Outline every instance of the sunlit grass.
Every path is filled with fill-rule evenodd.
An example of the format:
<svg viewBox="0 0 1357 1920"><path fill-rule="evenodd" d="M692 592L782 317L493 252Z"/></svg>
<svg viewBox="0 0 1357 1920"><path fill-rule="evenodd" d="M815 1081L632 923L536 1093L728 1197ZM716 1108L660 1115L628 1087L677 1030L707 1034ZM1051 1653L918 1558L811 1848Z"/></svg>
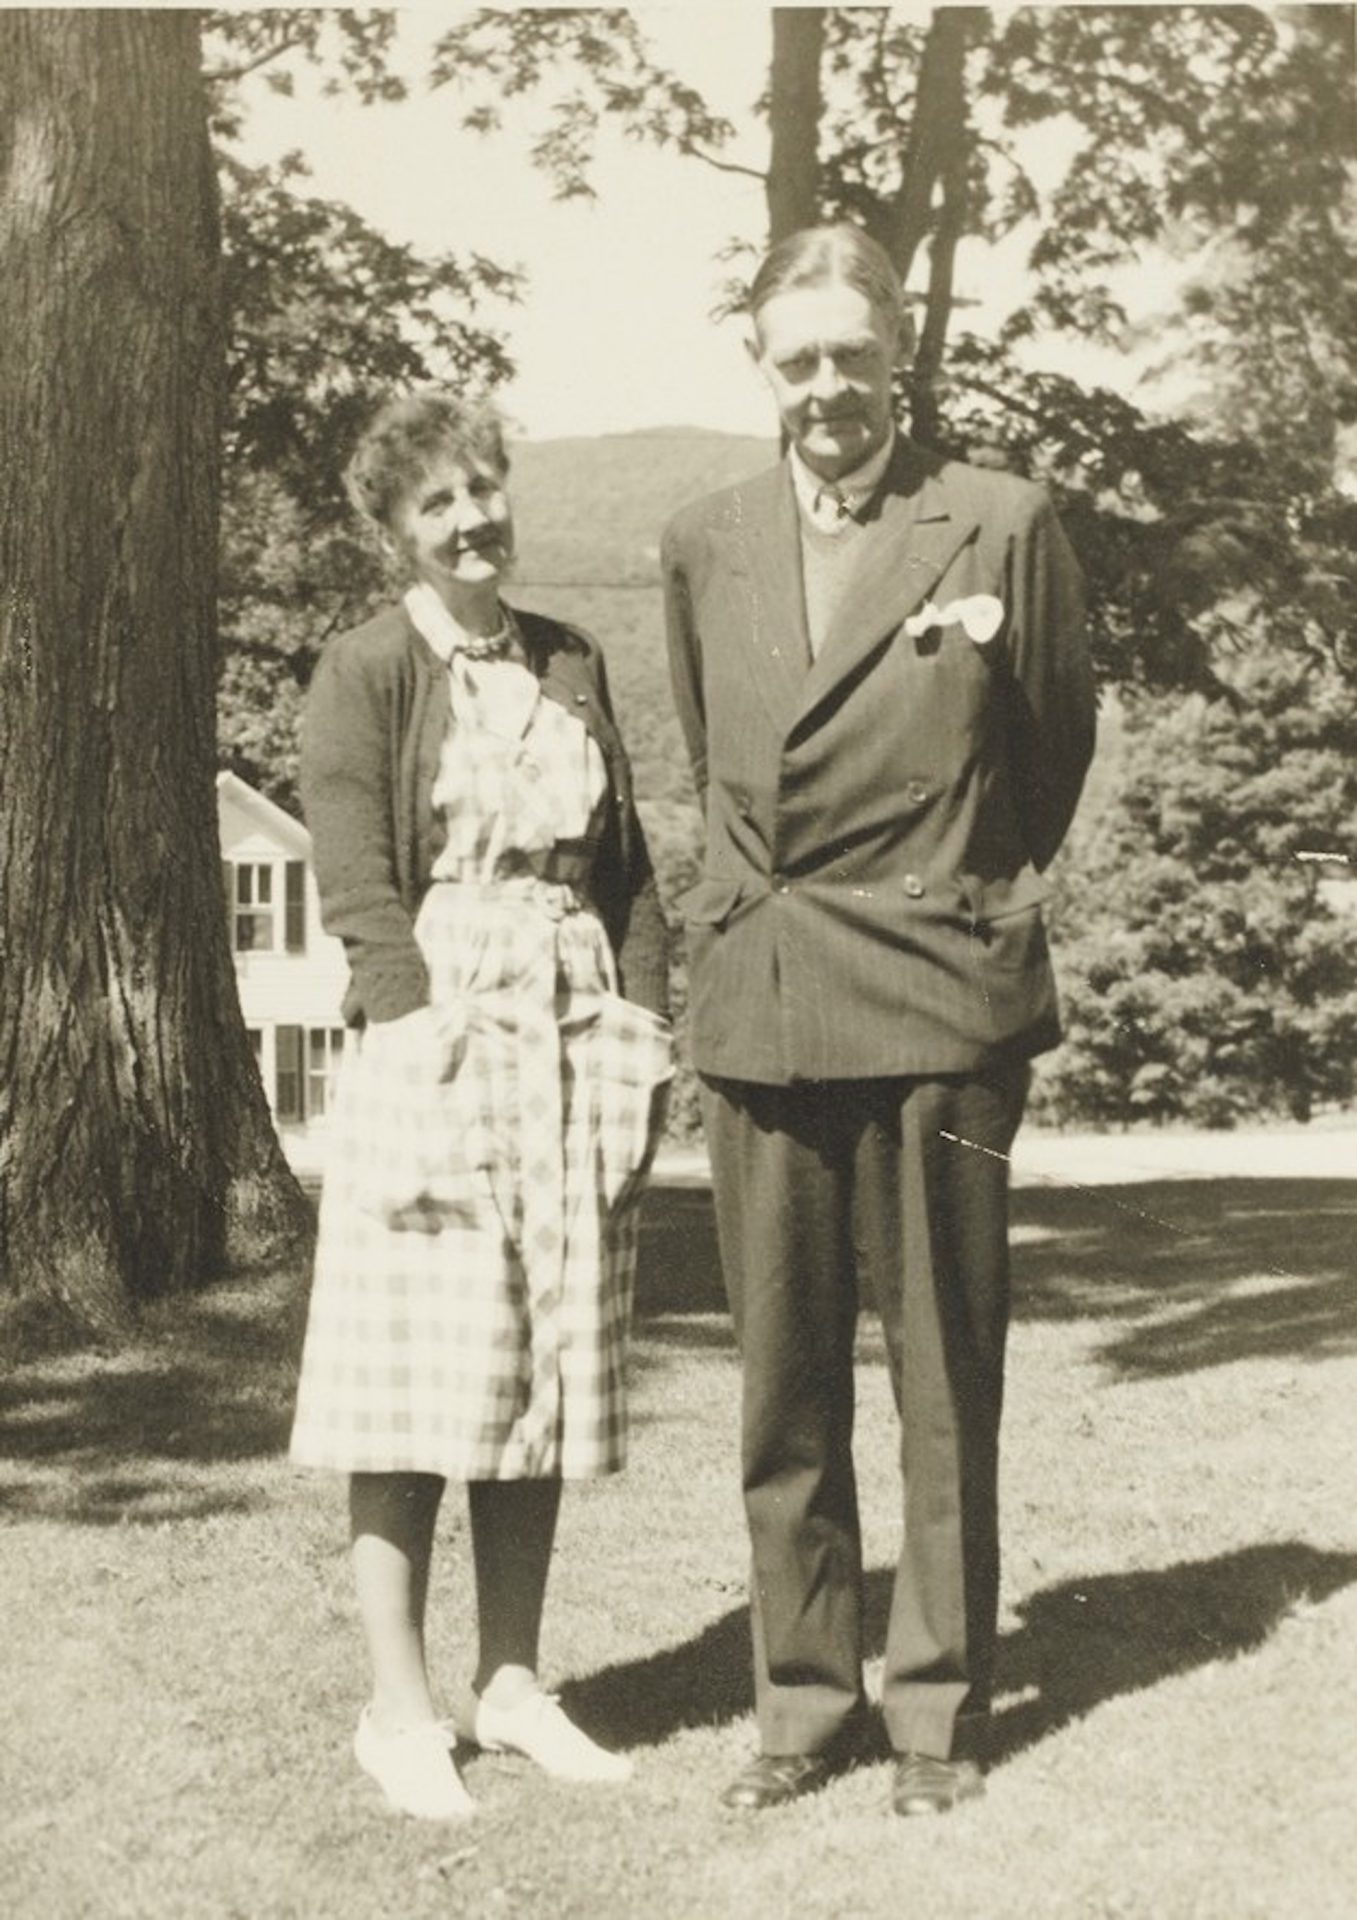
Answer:
<svg viewBox="0 0 1357 1920"><path fill-rule="evenodd" d="M1351 1916L1357 1865L1351 1806L1357 1779L1357 1528L1352 1499L1351 1409L1357 1396L1357 1288L1350 1263L1357 1190L1351 1182L1209 1181L1090 1192L1035 1188L1016 1195L1018 1271L1003 1476L1006 1552L996 1767L985 1802L942 1823L900 1823L885 1811L889 1767L878 1753L811 1802L756 1822L721 1814L714 1794L752 1747L736 1448L738 1370L716 1286L710 1217L700 1192L652 1196L635 1355L633 1460L627 1475L568 1496L547 1621L546 1670L581 1720L634 1753L638 1778L623 1791L553 1786L510 1759L479 1758L467 1770L482 1813L470 1830L426 1828L388 1818L346 1751L363 1690L338 1483L292 1472L283 1459L305 1283L285 1275L157 1307L137 1343L114 1358L47 1350L11 1367L0 1403L5 1644L0 1867L6 1910L23 1916L560 1915L749 1916L1148 1917ZM862 1322L859 1443L873 1649L878 1651L897 1531L893 1418L875 1323ZM442 1523L431 1655L446 1694L473 1658L464 1521L453 1496Z"/></svg>

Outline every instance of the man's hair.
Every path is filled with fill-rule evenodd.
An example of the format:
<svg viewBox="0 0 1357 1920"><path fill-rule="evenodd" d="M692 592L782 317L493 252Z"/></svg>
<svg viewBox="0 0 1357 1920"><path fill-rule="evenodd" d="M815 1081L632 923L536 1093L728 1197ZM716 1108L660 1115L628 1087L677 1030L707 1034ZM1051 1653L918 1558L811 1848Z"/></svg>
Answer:
<svg viewBox="0 0 1357 1920"><path fill-rule="evenodd" d="M774 297L792 289L842 284L863 294L877 314L896 327L905 323L904 297L899 278L886 251L857 226L843 222L804 228L788 236L771 248L753 278L747 301L747 311L757 327L759 311Z"/></svg>
<svg viewBox="0 0 1357 1920"><path fill-rule="evenodd" d="M381 404L363 431L346 468L343 482L351 503L367 521L382 531L389 531L402 499L422 478L436 459L446 456L473 471L490 470L502 478L509 469L500 419L489 403L479 397L466 399L441 389L424 388Z"/></svg>

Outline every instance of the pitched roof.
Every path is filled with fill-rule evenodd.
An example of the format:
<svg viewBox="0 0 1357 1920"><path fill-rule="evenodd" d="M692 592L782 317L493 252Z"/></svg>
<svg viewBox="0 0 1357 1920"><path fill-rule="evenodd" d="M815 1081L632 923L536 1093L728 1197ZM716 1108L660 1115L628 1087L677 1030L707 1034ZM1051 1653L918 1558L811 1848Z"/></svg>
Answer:
<svg viewBox="0 0 1357 1920"><path fill-rule="evenodd" d="M311 838L305 827L290 813L229 770L220 770L216 777L218 799L228 798L296 857L309 860L311 856Z"/></svg>

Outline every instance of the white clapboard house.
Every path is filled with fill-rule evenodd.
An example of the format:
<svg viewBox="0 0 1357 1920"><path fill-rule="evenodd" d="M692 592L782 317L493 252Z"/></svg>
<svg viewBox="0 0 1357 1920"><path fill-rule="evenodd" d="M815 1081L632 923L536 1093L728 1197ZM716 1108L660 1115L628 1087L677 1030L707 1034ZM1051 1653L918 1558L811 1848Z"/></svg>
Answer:
<svg viewBox="0 0 1357 1920"><path fill-rule="evenodd" d="M342 944L322 931L308 832L295 818L234 774L223 770L216 777L226 905L241 1006L269 1103L279 1129L304 1130L325 1117L345 1036L339 1009L348 979Z"/></svg>

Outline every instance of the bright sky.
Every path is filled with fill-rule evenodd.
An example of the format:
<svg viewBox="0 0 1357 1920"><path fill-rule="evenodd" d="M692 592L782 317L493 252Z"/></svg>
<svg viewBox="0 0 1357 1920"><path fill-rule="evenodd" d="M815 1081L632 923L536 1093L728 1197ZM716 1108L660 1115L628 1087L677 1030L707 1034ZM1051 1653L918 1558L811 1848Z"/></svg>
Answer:
<svg viewBox="0 0 1357 1920"><path fill-rule="evenodd" d="M467 101L453 89L426 91L421 53L462 10L426 4L405 10L398 64L415 82L407 102L365 108L350 99L326 99L304 79L292 101L252 82L245 155L262 160L299 147L312 163L315 192L347 202L379 229L428 251L475 252L528 270L524 304L486 313L507 336L519 375L504 396L506 411L534 439L679 423L754 434L774 431L772 405L744 353L740 322L711 319L722 281L731 271L715 255L733 237L759 243L766 228L761 184L604 132L595 173L597 201L557 203L527 155L544 118L540 102L505 102L503 131L483 138L458 126ZM635 6L659 60L699 89L741 132L722 157L762 167L767 138L751 110L767 76L769 12L738 0L716 5L698 4ZM962 250L959 285L982 304L966 316L972 326L1005 310L1021 292L1018 248L997 255L975 246ZM1082 359L1079 372L1120 383L1112 355Z"/></svg>

